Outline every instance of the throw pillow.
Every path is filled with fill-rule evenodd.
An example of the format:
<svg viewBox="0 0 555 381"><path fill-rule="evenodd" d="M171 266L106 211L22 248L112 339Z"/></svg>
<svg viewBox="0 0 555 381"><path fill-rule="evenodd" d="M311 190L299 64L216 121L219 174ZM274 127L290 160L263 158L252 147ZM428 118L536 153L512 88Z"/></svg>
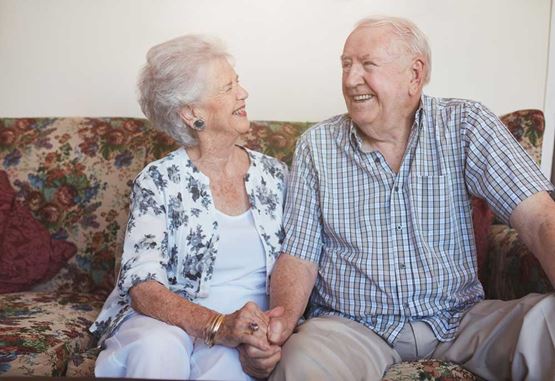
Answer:
<svg viewBox="0 0 555 381"><path fill-rule="evenodd" d="M33 285L47 280L55 275L69 258L75 254L76 248L74 244L64 241L52 239L48 230L38 221L34 218L30 210L16 199L15 191L11 186L6 171L0 171L0 293L16 292L30 289Z"/></svg>

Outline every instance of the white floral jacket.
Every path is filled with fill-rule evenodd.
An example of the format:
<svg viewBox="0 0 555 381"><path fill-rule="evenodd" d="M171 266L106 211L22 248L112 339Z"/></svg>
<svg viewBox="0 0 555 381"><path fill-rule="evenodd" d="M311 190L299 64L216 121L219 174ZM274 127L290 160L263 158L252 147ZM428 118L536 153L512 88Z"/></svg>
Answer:
<svg viewBox="0 0 555 381"><path fill-rule="evenodd" d="M190 301L208 296L216 256L218 252L219 234L215 208L209 186L209 179L194 166L182 147L161 159L148 164L135 179L131 200L130 214L124 245L121 268L116 286L106 301L97 319L90 328L91 332L100 337L99 345L103 343L132 311L128 292L133 285L149 280L157 281ZM245 177L245 184L252 210L255 223L266 253L266 268L268 277L279 253L284 236L281 220L286 188L287 168L281 161L245 148L250 158L250 166Z"/></svg>

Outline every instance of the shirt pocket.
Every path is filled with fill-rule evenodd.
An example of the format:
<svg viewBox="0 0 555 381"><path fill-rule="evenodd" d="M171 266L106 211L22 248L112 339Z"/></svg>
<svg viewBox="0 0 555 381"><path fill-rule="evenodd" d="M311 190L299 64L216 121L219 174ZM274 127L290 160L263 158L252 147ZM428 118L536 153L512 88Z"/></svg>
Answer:
<svg viewBox="0 0 555 381"><path fill-rule="evenodd" d="M409 215L418 246L422 249L433 249L433 251L448 251L455 243L452 235L453 229L452 224L453 210L451 189L448 176L442 175L416 175L409 178Z"/></svg>

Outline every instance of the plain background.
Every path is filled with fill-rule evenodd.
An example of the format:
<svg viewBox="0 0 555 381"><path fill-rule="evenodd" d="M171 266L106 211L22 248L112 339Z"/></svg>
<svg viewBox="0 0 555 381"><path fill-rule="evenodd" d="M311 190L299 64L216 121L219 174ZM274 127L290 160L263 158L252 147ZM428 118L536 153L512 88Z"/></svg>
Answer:
<svg viewBox="0 0 555 381"><path fill-rule="evenodd" d="M548 124L544 142L542 170L549 175L551 171L555 123L555 71L553 62L555 58L553 37L550 50L551 0L211 0L0 0L0 117L49 116L143 116L136 102L136 76L144 62L145 52L153 45L185 33L204 33L218 36L225 42L235 59L237 71L250 94L247 106L250 120L318 121L345 111L341 90L341 74L339 59L345 39L358 19L373 14L386 14L410 18L428 35L432 49L432 81L424 90L430 95L473 99L483 103L499 115L519 109L537 108L545 111Z"/></svg>

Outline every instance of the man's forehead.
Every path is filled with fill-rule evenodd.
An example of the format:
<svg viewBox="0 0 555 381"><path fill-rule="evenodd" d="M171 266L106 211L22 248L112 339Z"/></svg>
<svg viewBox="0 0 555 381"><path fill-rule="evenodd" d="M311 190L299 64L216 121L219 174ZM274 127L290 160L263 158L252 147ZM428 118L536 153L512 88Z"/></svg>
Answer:
<svg viewBox="0 0 555 381"><path fill-rule="evenodd" d="M381 55L380 53L385 52L390 53L391 48L396 48L399 44L403 44L403 41L395 34L393 29L387 25L382 25L378 26L360 26L354 29L346 40L341 58L347 58L356 56L358 58L371 58L376 55Z"/></svg>

